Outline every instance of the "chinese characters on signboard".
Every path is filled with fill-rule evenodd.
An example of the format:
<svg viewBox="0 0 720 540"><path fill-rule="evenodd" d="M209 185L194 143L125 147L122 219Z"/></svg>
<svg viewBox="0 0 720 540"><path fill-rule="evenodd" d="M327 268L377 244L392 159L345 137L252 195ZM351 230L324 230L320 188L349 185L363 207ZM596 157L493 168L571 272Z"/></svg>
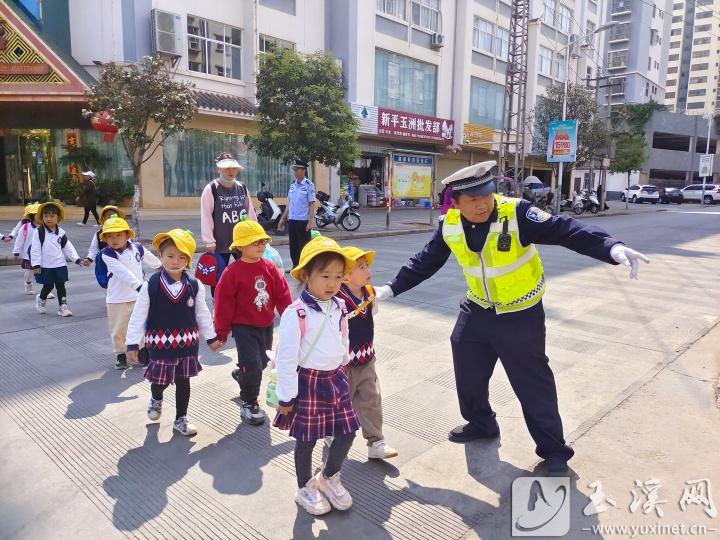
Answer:
<svg viewBox="0 0 720 540"><path fill-rule="evenodd" d="M408 199L419 198L430 198L432 190L432 173L433 157L428 157L398 154L393 154L392 194L394 198Z"/></svg>
<svg viewBox="0 0 720 540"><path fill-rule="evenodd" d="M446 119L392 110L379 107L354 103L350 103L350 107L358 121L358 132L376 135L386 135L393 138L408 139L420 142L428 142L438 144L449 145L453 144L455 126L454 121Z"/></svg>
<svg viewBox="0 0 720 540"><path fill-rule="evenodd" d="M568 120L564 121L553 121L549 123L548 131L547 162L560 162L567 163L576 161L577 135L577 121L573 120Z"/></svg>

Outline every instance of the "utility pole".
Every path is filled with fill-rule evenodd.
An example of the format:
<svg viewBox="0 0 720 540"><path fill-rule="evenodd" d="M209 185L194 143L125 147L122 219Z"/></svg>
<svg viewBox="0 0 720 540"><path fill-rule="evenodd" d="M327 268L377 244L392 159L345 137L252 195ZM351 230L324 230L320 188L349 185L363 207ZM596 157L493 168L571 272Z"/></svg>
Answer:
<svg viewBox="0 0 720 540"><path fill-rule="evenodd" d="M526 97L528 46L529 0L513 0L510 21L510 36L508 60L505 82L505 91L503 103L503 123L500 142L500 170L503 175L507 165L507 159L510 145L514 145L514 159L515 181L520 183L524 174L526 115Z"/></svg>

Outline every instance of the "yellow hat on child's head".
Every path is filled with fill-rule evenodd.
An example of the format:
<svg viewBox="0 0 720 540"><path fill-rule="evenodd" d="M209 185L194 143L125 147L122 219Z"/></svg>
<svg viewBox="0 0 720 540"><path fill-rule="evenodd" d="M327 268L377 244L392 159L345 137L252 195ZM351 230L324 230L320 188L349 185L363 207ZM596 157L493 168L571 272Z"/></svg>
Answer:
<svg viewBox="0 0 720 540"><path fill-rule="evenodd" d="M344 269L344 275L347 275L355 266L355 261L347 256L336 241L326 236L319 236L312 239L306 244L301 253L298 265L289 272L294 279L299 279L301 271L315 257L323 253L336 253L342 256L345 262Z"/></svg>
<svg viewBox="0 0 720 540"><path fill-rule="evenodd" d="M178 250L188 257L187 267L190 268L192 259L196 249L196 243L191 231L177 228L166 232L158 233L154 238L152 244L159 252L161 243L167 240L172 240Z"/></svg>
<svg viewBox="0 0 720 540"><path fill-rule="evenodd" d="M264 239L270 242L272 241L271 237L267 234L263 228L258 222L250 220L243 220L236 224L233 229L233 240L229 248L234 249L244 247Z"/></svg>
<svg viewBox="0 0 720 540"><path fill-rule="evenodd" d="M131 229L127 221L118 215L114 215L104 221L100 235L100 240L104 240L105 235L109 233L127 231L129 234L129 238L132 239L135 237L135 233Z"/></svg>
<svg viewBox="0 0 720 540"><path fill-rule="evenodd" d="M121 209L116 206L112 205L108 205L103 207L100 213L100 224L102 225L106 219L114 216L112 214L106 218L103 217L106 212L111 211L118 217L125 219L125 213Z"/></svg>
<svg viewBox="0 0 720 540"><path fill-rule="evenodd" d="M57 210L58 216L57 222L60 223L64 221L65 217L65 211L62 203L55 201L50 201L38 205L35 215L35 223L40 226L43 222L42 215L44 210L49 207L53 207Z"/></svg>
<svg viewBox="0 0 720 540"><path fill-rule="evenodd" d="M351 259L356 262L361 258L365 257L368 265L371 265L375 257L376 253L374 250L369 250L365 251L357 247L353 246L346 246L342 248L342 250L345 256Z"/></svg>
<svg viewBox="0 0 720 540"><path fill-rule="evenodd" d="M35 202L36 203L31 203L25 206L24 210L23 219L29 219L30 215L32 215L36 214L39 207L39 203Z"/></svg>

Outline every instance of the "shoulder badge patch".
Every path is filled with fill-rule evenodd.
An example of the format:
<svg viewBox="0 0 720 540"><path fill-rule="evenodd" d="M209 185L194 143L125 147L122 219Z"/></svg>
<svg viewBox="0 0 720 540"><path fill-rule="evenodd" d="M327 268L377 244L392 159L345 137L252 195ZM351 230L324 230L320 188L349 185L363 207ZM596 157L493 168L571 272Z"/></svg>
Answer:
<svg viewBox="0 0 720 540"><path fill-rule="evenodd" d="M536 207L532 207L527 210L526 216L528 220L538 223L546 222L552 216L549 213Z"/></svg>

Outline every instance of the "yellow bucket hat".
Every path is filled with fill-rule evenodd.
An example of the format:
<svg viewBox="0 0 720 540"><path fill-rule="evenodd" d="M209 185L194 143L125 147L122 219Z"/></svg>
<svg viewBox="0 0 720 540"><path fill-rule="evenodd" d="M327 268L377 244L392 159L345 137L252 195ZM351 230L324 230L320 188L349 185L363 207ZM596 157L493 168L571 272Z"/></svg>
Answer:
<svg viewBox="0 0 720 540"><path fill-rule="evenodd" d="M127 231L131 239L135 238L135 233L134 233L125 219L114 214L113 216L104 221L100 235L100 240L104 240L104 236L109 233Z"/></svg>
<svg viewBox="0 0 720 540"><path fill-rule="evenodd" d="M112 211L120 218L125 218L125 213L121 209L116 206L112 205L108 205L103 207L100 213L100 224L103 224L105 220L102 215L108 211ZM112 215L109 217L113 217Z"/></svg>
<svg viewBox="0 0 720 540"><path fill-rule="evenodd" d="M159 233L153 238L152 245L159 251L161 245L164 241L169 239L173 241L177 249L188 257L188 262L187 267L190 268L193 255L196 249L196 242L191 231L177 228L166 232Z"/></svg>
<svg viewBox="0 0 720 540"><path fill-rule="evenodd" d="M29 219L30 214L36 214L39 206L39 203L35 202L37 203L31 203L25 206L24 210L23 219Z"/></svg>
<svg viewBox="0 0 720 540"><path fill-rule="evenodd" d="M371 265L375 257L376 253L374 250L369 250L365 251L357 247L353 246L347 246L342 248L344 255L349 258L356 262L361 258L365 257L368 264Z"/></svg>
<svg viewBox="0 0 720 540"><path fill-rule="evenodd" d="M292 277L299 280L301 270L315 257L323 253L336 253L342 256L345 260L344 275L346 275L355 267L355 261L347 256L336 241L326 236L318 236L309 241L302 250L299 263L296 267L292 269L290 273Z"/></svg>
<svg viewBox="0 0 720 540"><path fill-rule="evenodd" d="M263 228L258 222L250 220L245 220L236 224L233 229L233 240L229 248L232 249L244 247L260 240L265 239L270 242L272 241L271 237L267 234Z"/></svg>
<svg viewBox="0 0 720 540"><path fill-rule="evenodd" d="M65 211L62 203L54 201L50 201L38 205L38 207L35 216L35 223L40 226L43 222L42 217L43 212L46 207L53 206L58 209L58 223L64 222L65 216Z"/></svg>

